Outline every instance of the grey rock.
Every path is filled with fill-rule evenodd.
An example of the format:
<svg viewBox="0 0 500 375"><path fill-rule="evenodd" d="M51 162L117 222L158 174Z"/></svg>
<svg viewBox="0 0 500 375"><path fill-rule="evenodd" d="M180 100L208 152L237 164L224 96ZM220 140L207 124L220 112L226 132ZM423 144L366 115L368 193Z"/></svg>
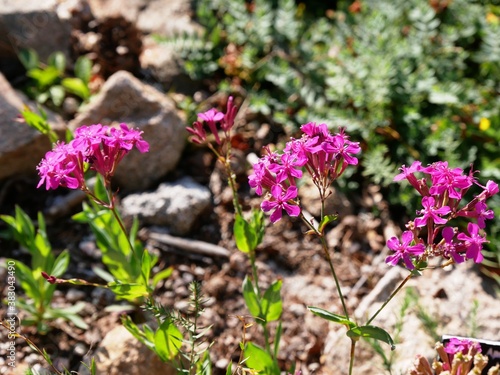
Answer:
<svg viewBox="0 0 500 375"><path fill-rule="evenodd" d="M140 56L140 63L142 68L150 71L154 78L163 85L163 87L167 90L174 87L178 90L188 86L189 79L183 72L179 62L175 46L166 43L162 43L149 36L145 36L143 39L143 51Z"/></svg>
<svg viewBox="0 0 500 375"><path fill-rule="evenodd" d="M183 150L187 133L184 128L185 124L178 113L172 100L156 89L143 83L126 71L119 71L111 76L105 83L100 91L74 120L70 122L69 127L73 130L82 125L99 124L116 126L122 123L138 128L144 132L143 137L150 145L150 152L142 154L134 150L122 160L115 174L115 181L121 190L140 190L149 188L160 178L175 168Z"/></svg>
<svg viewBox="0 0 500 375"><path fill-rule="evenodd" d="M166 36L172 36L184 33L193 33L201 27L192 21L192 14L193 12L190 0L153 0L148 2L148 6L144 10L139 13L137 21L137 27L147 33L155 33Z"/></svg>
<svg viewBox="0 0 500 375"><path fill-rule="evenodd" d="M0 74L0 180L13 176L21 174L36 174L36 167L44 155L51 147L49 139L25 123L15 122L23 108L25 101L12 87L2 74ZM49 122L54 130L60 132L64 131L65 126L61 118L48 111L47 111Z"/></svg>
<svg viewBox="0 0 500 375"><path fill-rule="evenodd" d="M167 226L173 234L182 235L188 233L191 229L195 221L211 204L211 195L209 189L204 186L197 183L191 178L186 177L174 183L162 183L156 191L129 195L124 198L121 203L122 207L122 212L124 216L137 216L143 223L152 225Z"/></svg>
<svg viewBox="0 0 500 375"><path fill-rule="evenodd" d="M176 375L176 370L168 364L162 362L154 352L141 343L123 326L118 326L107 333L95 352L92 356L95 358L97 371L98 374L117 375L127 374L128 375L140 375L144 374L153 375ZM82 364L79 369L78 373L82 375L89 375L88 369ZM85 361L90 363L90 360Z"/></svg>
<svg viewBox="0 0 500 375"><path fill-rule="evenodd" d="M200 28L200 26L192 21L192 9L190 0L88 0L93 14L98 20L110 17L122 16L129 21L136 23L137 27L145 33L156 33L166 36L170 36L186 32L190 33Z"/></svg>
<svg viewBox="0 0 500 375"><path fill-rule="evenodd" d="M0 59L2 68L9 68L17 60L16 56L20 49L27 48L32 48L36 50L40 56L42 60L46 60L49 55L56 51L61 51L69 57L71 26L68 18L61 18L57 12L58 0L25 0L21 1L15 0L2 0L0 10Z"/></svg>

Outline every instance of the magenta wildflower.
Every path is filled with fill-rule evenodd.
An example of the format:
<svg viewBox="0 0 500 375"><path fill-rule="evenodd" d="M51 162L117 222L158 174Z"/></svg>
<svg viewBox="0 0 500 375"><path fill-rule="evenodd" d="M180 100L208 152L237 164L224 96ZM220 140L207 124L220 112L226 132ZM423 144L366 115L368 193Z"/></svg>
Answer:
<svg viewBox="0 0 500 375"><path fill-rule="evenodd" d="M425 252L425 246L421 243L414 245L410 246L410 244L413 240L413 233L410 231L405 231L402 235L401 241L400 243L397 237L393 237L387 241L387 247L392 250L396 253L385 258L387 263L395 267L399 262L402 259L405 265L409 270L413 270L415 267L412 261L412 257L417 257Z"/></svg>
<svg viewBox="0 0 500 375"><path fill-rule="evenodd" d="M494 212L491 210L487 210L487 206L484 202L480 201L475 205L475 211L479 228L484 229L486 226L485 220L488 219L493 219L494 217Z"/></svg>
<svg viewBox="0 0 500 375"><path fill-rule="evenodd" d="M416 218L414 222L417 227L422 227L426 225L429 219L431 220L431 223L440 224L446 224L447 220L438 216L439 215L444 215L450 213L450 208L447 206L445 206L438 208L435 207L435 199L432 197L424 197L422 200L423 209L416 213L423 215L422 217Z"/></svg>
<svg viewBox="0 0 500 375"><path fill-rule="evenodd" d="M460 168L455 168L453 169L449 168L447 162L437 162L421 170L432 175L432 185L430 189L430 195L440 195L446 192L450 198L461 200L462 196L461 191L469 188L473 183L473 177L469 176L463 174L463 170Z"/></svg>
<svg viewBox="0 0 500 375"><path fill-rule="evenodd" d="M46 190L55 189L59 186L75 189L82 188L85 184L83 173L83 153L76 149L74 149L65 143L57 142L53 150L46 153L45 157L41 161L37 167L40 178L37 188L45 183Z"/></svg>
<svg viewBox="0 0 500 375"><path fill-rule="evenodd" d="M266 166L265 162L261 160L258 163L254 164L253 169L254 173L249 176L249 183L250 187L255 188L256 194L261 195L264 193L263 189L270 190L276 183L276 179L270 172Z"/></svg>
<svg viewBox="0 0 500 375"><path fill-rule="evenodd" d="M228 99L226 113L223 113L214 108L212 108L202 113L198 113L198 116L201 121L195 121L191 127L186 127L186 130L193 136L189 139L194 143L199 144L206 142L207 138L207 134L204 125L206 124L209 130L213 135L218 146L225 144L225 142L229 140L229 134L231 129L234 125L234 121L237 115L238 109L234 104L234 99L231 95ZM224 135L223 140L219 135L219 128L223 131Z"/></svg>
<svg viewBox="0 0 500 375"><path fill-rule="evenodd" d="M206 141L206 133L204 129L204 127L202 123L196 120L193 124L192 128L186 126L186 130L193 135L191 138L192 143L201 144Z"/></svg>
<svg viewBox="0 0 500 375"><path fill-rule="evenodd" d="M296 155L284 153L281 157L280 163L273 163L269 165L268 169L272 172L276 174L276 182L280 183L289 178L289 183L294 183L294 178L302 178L302 171L296 168L301 166L299 161L297 159Z"/></svg>
<svg viewBox="0 0 500 375"><path fill-rule="evenodd" d="M358 142L351 142L342 128L337 134L331 134L326 124L318 124L311 122L300 126L304 134L299 139L293 138L286 144L282 153L270 152L253 165L254 172L249 176L249 184L259 196L266 190L271 192L272 199L263 203L261 207L266 212L270 210L277 204L281 204L292 198L283 199L281 196L290 192L296 192L296 188L291 190L291 187L297 186L298 180L302 178L305 172L311 176L313 182L317 187L322 200L329 196L329 190L332 182L342 175L348 165L355 165L359 162L353 155L359 153L361 149ZM288 211L292 210L294 214L289 216L297 216L300 212L300 208L293 203L292 207L282 206ZM275 222L281 218L281 210L275 211L271 217L271 221Z"/></svg>
<svg viewBox="0 0 500 375"><path fill-rule="evenodd" d="M224 116L224 120L222 122L222 129L226 132L227 132L233 127L235 118L237 114L238 109L234 104L234 99L231 95L228 99L226 113Z"/></svg>
<svg viewBox="0 0 500 375"><path fill-rule="evenodd" d="M450 355L454 355L460 353L465 355L470 353L471 349L473 349L475 353L481 353L482 351L481 347L479 343L475 341L467 339L452 338L445 344L444 348L445 352ZM452 358L450 358L450 362L452 362Z"/></svg>
<svg viewBox="0 0 500 375"><path fill-rule="evenodd" d="M291 216L298 216L300 213L300 208L295 204L289 202L297 197L297 189L295 186L291 186L284 192L280 185L274 185L271 189L271 198L268 200L264 200L261 205L262 210L267 213L272 210L274 210L270 217L271 222L275 223L282 218L282 211L284 210Z"/></svg>
<svg viewBox="0 0 500 375"><path fill-rule="evenodd" d="M199 113L198 116L200 118L205 122L214 136L217 143L220 144L222 143L218 134L218 131L216 123L220 121L224 118L224 114L223 113L216 110L216 109L213 108L203 113Z"/></svg>
<svg viewBox="0 0 500 375"><path fill-rule="evenodd" d="M55 145L54 150L48 151L37 167L40 178L39 187L45 183L47 189L55 189L59 186L75 189L86 190L84 175L87 167L99 173L107 180L111 177L122 158L135 147L141 152L148 152L149 144L142 139L142 131L130 129L124 124L120 124L120 128L105 127L99 124L98 125L82 126L75 130L73 140L67 144L59 142Z"/></svg>
<svg viewBox="0 0 500 375"><path fill-rule="evenodd" d="M400 167L401 173L395 176L393 180L394 181L399 181L405 179L409 180L411 183L410 178L415 178L414 175L415 172L420 171L421 166L421 162L419 161L414 161L410 167L406 167L404 164L401 168Z"/></svg>
<svg viewBox="0 0 500 375"><path fill-rule="evenodd" d="M469 223L467 229L470 235L468 236L464 233L460 233L457 235L457 239L462 240L466 249L466 259L473 259L475 263L480 263L484 258L481 252L483 243L488 242L483 236L479 235L479 226L474 223Z"/></svg>
<svg viewBox="0 0 500 375"><path fill-rule="evenodd" d="M444 244L442 246L443 251L443 255L447 258L452 258L458 264L464 262L464 257L458 253L457 244L452 240L455 235L455 230L450 227L445 227L442 231L442 236L444 240Z"/></svg>
<svg viewBox="0 0 500 375"><path fill-rule="evenodd" d="M351 142L345 134L343 129L341 129L340 133L331 137L321 145L324 151L330 154L336 154L338 158L343 158L347 164L352 165L357 165L359 160L350 154L355 154L360 153L361 149L358 142Z"/></svg>

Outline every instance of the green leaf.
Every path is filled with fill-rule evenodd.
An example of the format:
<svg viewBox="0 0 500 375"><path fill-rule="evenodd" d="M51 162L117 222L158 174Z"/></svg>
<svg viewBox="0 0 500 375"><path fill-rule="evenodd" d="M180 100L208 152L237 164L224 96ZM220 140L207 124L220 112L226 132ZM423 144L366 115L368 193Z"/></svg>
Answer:
<svg viewBox="0 0 500 375"><path fill-rule="evenodd" d="M337 220L338 219L338 215L336 214L332 215L325 215L319 225L318 230L321 233L323 233L325 226L332 222Z"/></svg>
<svg viewBox="0 0 500 375"><path fill-rule="evenodd" d="M147 339L146 334L142 331L140 329L131 319L130 317L126 315L122 315L121 321L124 327L140 342L147 346L150 350L155 350L155 343Z"/></svg>
<svg viewBox="0 0 500 375"><path fill-rule="evenodd" d="M273 354L274 352L274 357L277 358L279 353L279 348L282 332L282 322L280 321L276 330L274 342L274 347Z"/></svg>
<svg viewBox="0 0 500 375"><path fill-rule="evenodd" d="M229 364L226 370L226 375L232 375L232 362L229 362Z"/></svg>
<svg viewBox="0 0 500 375"><path fill-rule="evenodd" d="M49 273L51 275L58 277L62 276L65 271L66 271L69 265L70 260L70 256L69 251L65 250L59 254L54 263L52 268Z"/></svg>
<svg viewBox="0 0 500 375"><path fill-rule="evenodd" d="M165 320L158 328L155 334L155 351L158 355L163 361L168 361L172 359L176 356L179 351L180 346L181 347L183 338L181 333L177 327L169 320Z"/></svg>
<svg viewBox="0 0 500 375"><path fill-rule="evenodd" d="M142 255L141 264L142 276L144 284L147 285L149 284L149 280L151 271L151 257L148 251L144 251Z"/></svg>
<svg viewBox="0 0 500 375"><path fill-rule="evenodd" d="M82 80L87 86L90 80L92 67L92 63L90 59L84 56L81 56L76 60L74 69L75 73L75 76L81 80Z"/></svg>
<svg viewBox="0 0 500 375"><path fill-rule="evenodd" d="M26 295L31 298L36 302L42 299L40 288L38 283L33 274L32 270L27 266L23 263L16 260L10 259L7 261L14 261L16 264L16 276L18 280Z"/></svg>
<svg viewBox="0 0 500 375"><path fill-rule="evenodd" d="M58 51L51 54L48 59L48 64L52 67L56 68L62 76L63 72L64 73L66 66L66 58L63 52Z"/></svg>
<svg viewBox="0 0 500 375"><path fill-rule="evenodd" d="M281 317L282 309L282 302L280 293L282 284L282 280L277 280L267 289L261 301L261 308L262 314L261 318L265 319L265 322L269 322L277 320Z"/></svg>
<svg viewBox="0 0 500 375"><path fill-rule="evenodd" d="M80 302L72 306L64 308L52 308L48 309L44 315L44 318L49 319L62 318L72 322L76 327L83 329L88 329L88 325L83 320L77 313L81 311L85 307L85 303Z"/></svg>
<svg viewBox="0 0 500 375"><path fill-rule="evenodd" d="M274 373L275 364L270 354L266 352L263 348L251 342L248 342L245 347L244 351L244 355L246 359L246 366L250 368L259 372L259 374L265 375L268 374L270 375Z"/></svg>
<svg viewBox="0 0 500 375"><path fill-rule="evenodd" d="M110 282L114 281L113 277L111 274L104 270L100 268L94 266L93 268L92 266L92 270L96 275L104 280L109 283Z"/></svg>
<svg viewBox="0 0 500 375"><path fill-rule="evenodd" d="M376 326L367 325L365 326L354 327L345 333L347 336L353 339L356 339L360 337L367 338L372 338L377 340L382 341L390 345L392 351L395 347L393 340L387 331L386 331L381 328Z"/></svg>
<svg viewBox="0 0 500 375"><path fill-rule="evenodd" d="M259 296L257 296L254 286L250 279L246 276L243 282L243 296L248 309L251 315L256 318L260 317L261 313L261 309L259 300Z"/></svg>
<svg viewBox="0 0 500 375"><path fill-rule="evenodd" d="M28 71L27 76L35 80L38 87L43 90L44 89L55 84L60 79L60 73L55 67L49 66L45 69L35 68Z"/></svg>
<svg viewBox="0 0 500 375"><path fill-rule="evenodd" d="M335 323L344 325L350 328L356 327L356 324L350 320L346 317L342 315L335 314L323 309L316 307L308 306L307 308L314 314L326 320L331 321Z"/></svg>
<svg viewBox="0 0 500 375"><path fill-rule="evenodd" d="M129 300L133 300L141 297L145 297L149 295L149 291L145 285L136 283L120 283L115 281L107 284L107 286L117 297L122 298Z"/></svg>
<svg viewBox="0 0 500 375"><path fill-rule="evenodd" d="M37 52L33 49L21 49L19 53L18 57L21 62L26 70L28 71L37 67L38 67L39 63L39 58Z"/></svg>
<svg viewBox="0 0 500 375"><path fill-rule="evenodd" d="M152 285L154 289L157 286L158 282L171 276L173 271L173 267L169 267L157 273L153 276Z"/></svg>
<svg viewBox="0 0 500 375"><path fill-rule="evenodd" d="M248 253L256 249L257 243L257 238L254 229L241 215L237 214L235 216L235 222L233 230L234 232L235 242L238 249L244 253Z"/></svg>
<svg viewBox="0 0 500 375"><path fill-rule="evenodd" d="M76 78L72 77L74 78L64 78L61 83L64 88L69 92L79 97L84 100L87 100L90 96L90 92L88 86L80 78Z"/></svg>
<svg viewBox="0 0 500 375"><path fill-rule="evenodd" d="M61 106L63 102L65 97L65 93L64 88L60 85L54 85L49 88L49 91L50 97L55 106L59 107Z"/></svg>

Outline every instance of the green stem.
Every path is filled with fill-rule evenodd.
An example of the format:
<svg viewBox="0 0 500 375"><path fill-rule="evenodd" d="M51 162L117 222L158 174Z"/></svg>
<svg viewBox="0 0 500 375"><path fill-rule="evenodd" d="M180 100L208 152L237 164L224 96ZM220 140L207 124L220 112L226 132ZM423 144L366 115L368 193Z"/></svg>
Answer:
<svg viewBox="0 0 500 375"><path fill-rule="evenodd" d="M392 299L403 287L410 279L413 275L413 273L410 273L400 284L383 304L367 322L366 325L369 325L375 318L385 307Z"/></svg>
<svg viewBox="0 0 500 375"><path fill-rule="evenodd" d="M342 305L345 317L349 320L349 316L345 301L343 294L341 290L340 283L337 276L329 253L327 244L325 239L324 236L320 236L320 238L324 252L328 262L330 269L335 281L336 286Z"/></svg>
<svg viewBox="0 0 500 375"><path fill-rule="evenodd" d="M269 339L269 331L267 327L267 322L263 324L262 323L264 334L265 344L266 350L273 359L274 357L274 356L270 346Z"/></svg>
<svg viewBox="0 0 500 375"><path fill-rule="evenodd" d="M353 339L351 339L350 359L349 368L349 375L353 374L352 373L354 363L355 353L355 349L356 341Z"/></svg>
<svg viewBox="0 0 500 375"><path fill-rule="evenodd" d="M301 211L300 217L303 221L309 228L312 231L320 238L322 246L332 274L335 282L338 294L342 304L344 314L347 319L349 319L349 316L345 301L343 294L341 290L340 283L337 276L328 250L328 246L325 238L322 233L319 232L317 228L315 228L313 224L304 216Z"/></svg>
<svg viewBox="0 0 500 375"><path fill-rule="evenodd" d="M238 200L237 189L236 187L235 176L229 164L229 162L226 158L225 169L226 167L226 172L228 175L228 182L232 191L233 199L233 204L238 215L242 216L242 208Z"/></svg>

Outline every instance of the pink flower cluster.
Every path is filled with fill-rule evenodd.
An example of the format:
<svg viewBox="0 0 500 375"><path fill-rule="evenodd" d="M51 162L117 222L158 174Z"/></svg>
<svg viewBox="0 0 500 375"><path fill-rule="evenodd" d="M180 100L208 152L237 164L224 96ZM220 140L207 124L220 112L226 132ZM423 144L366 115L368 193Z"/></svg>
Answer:
<svg viewBox="0 0 500 375"><path fill-rule="evenodd" d="M39 187L44 184L47 190L55 189L59 186L75 189L87 190L84 174L87 169L94 170L108 181L114 173L117 166L124 156L135 147L141 152L149 151L149 144L142 137L142 130L129 129L127 125L122 123L119 128L115 128L99 125L82 126L75 130L73 140L67 144L60 142L56 143L53 149L46 154L37 167L40 178Z"/></svg>
<svg viewBox="0 0 500 375"><path fill-rule="evenodd" d="M359 142L351 142L342 128L337 134L331 134L326 124L310 123L300 126L304 136L298 139L292 138L286 145L282 153L268 151L266 155L253 165L254 173L249 176L249 185L256 190L257 195L262 195L265 190L269 192L267 199L262 202L261 207L264 212L272 212L270 220L274 223L281 219L284 210L291 216L298 216L301 211L296 200L298 193L297 180L302 178L304 169L311 177L313 182L318 188L322 197L326 197L330 184L343 173L348 165L357 165L358 161L353 155L360 152Z"/></svg>
<svg viewBox="0 0 500 375"><path fill-rule="evenodd" d="M407 229L402 235L401 242L395 236L387 241L387 245L394 253L386 258L386 262L391 265L397 265L401 259L406 267L412 271L415 267L414 260L426 260L431 257L443 257L460 264L466 259L473 259L477 264L483 260L482 249L483 243L488 242L482 232L486 225L485 220L494 218L494 212L488 209L485 201L499 191L498 185L492 181L488 181L485 186L480 185L477 181L472 170L467 175L461 168L450 168L447 162L437 162L424 167L419 161L415 161L410 167L403 166L400 173L393 180L398 181L406 179L418 192L422 197L422 203L423 209L417 211L417 217L406 225ZM458 228L450 226L450 221L458 217L475 219L476 223L470 221L467 226L467 232L460 232ZM466 194L474 184L483 190L466 204L460 207L461 201L465 199ZM426 241L419 237L421 232L427 235ZM427 176L418 179L415 173L420 173Z"/></svg>
<svg viewBox="0 0 500 375"><path fill-rule="evenodd" d="M228 100L226 113L225 114L213 108L205 112L197 114L202 121L194 121L192 128L187 126L186 130L192 134L191 141L194 143L201 144L207 141L207 134L204 125L208 126L209 131L214 135L216 143L220 146L222 142L219 136L219 128L223 131L225 138L223 139L229 139L229 133L234 124L234 122L237 112L237 108L234 104L234 100L231 95Z"/></svg>
<svg viewBox="0 0 500 375"><path fill-rule="evenodd" d="M450 356L460 353L467 355L472 349L476 353L482 353L481 345L477 341L469 340L471 339L458 338L452 337L444 346L444 351Z"/></svg>

